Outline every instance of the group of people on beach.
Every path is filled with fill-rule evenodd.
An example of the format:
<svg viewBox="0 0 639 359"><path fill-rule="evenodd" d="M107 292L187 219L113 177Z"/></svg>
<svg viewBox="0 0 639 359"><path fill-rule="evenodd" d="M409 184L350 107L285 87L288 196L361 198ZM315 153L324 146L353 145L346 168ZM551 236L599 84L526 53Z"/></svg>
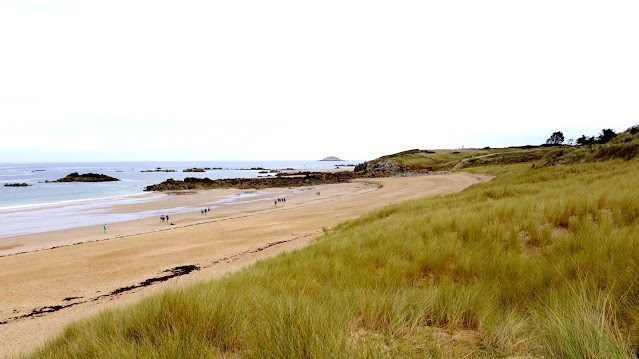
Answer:
<svg viewBox="0 0 639 359"><path fill-rule="evenodd" d="M169 216L168 214L166 215L161 215L160 218L161 222L169 222ZM176 225L172 222L170 222L170 225Z"/></svg>
<svg viewBox="0 0 639 359"><path fill-rule="evenodd" d="M286 197L282 197L275 200L274 201L274 205L277 206L279 202L280 203L285 203L286 201ZM170 218L168 214L166 215L161 215L160 217L160 221L163 222L169 222ZM208 207L206 208L201 209L201 213L205 215L212 210ZM103 224L102 227L103 230L106 234L107 228L107 224ZM319 196L319 192L316 193L318 194L315 194ZM169 224L174 225L174 222Z"/></svg>

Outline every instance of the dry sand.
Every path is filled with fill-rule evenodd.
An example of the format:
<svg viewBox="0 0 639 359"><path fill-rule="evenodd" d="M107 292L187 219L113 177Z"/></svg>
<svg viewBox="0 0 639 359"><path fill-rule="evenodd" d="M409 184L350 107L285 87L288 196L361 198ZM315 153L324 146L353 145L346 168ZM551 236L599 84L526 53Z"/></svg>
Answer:
<svg viewBox="0 0 639 359"><path fill-rule="evenodd" d="M95 226L12 238L3 242L7 253L55 246L59 247L0 257L0 324L0 352L0 356L31 350L57 335L71 322L95 314L101 310L133 302L156 291L214 278L249 265L258 260L302 247L322 233L322 229L359 216L378 208L408 199L445 194L461 190L488 177L461 173L444 175L387 178L332 185L317 186L302 193L287 196L287 202L276 207L272 201L260 201L225 207L205 216L198 212L171 216L175 226L160 223L156 218L112 224L108 234L100 233ZM112 294L119 289L138 285L154 278L170 275L169 268L195 265L200 269L168 280ZM227 193L214 190L191 195L169 197L165 200L188 204L204 203ZM131 206L166 206L167 203L150 202ZM278 195L278 189L271 189L268 195Z"/></svg>

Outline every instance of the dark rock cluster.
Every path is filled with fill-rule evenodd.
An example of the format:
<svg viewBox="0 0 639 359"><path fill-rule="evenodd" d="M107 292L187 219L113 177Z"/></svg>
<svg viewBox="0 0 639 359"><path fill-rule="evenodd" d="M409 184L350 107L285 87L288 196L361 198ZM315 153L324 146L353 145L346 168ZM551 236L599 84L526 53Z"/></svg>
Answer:
<svg viewBox="0 0 639 359"><path fill-rule="evenodd" d="M31 184L25 183L6 183L5 182L4 187L26 187L31 186Z"/></svg>
<svg viewBox="0 0 639 359"><path fill-rule="evenodd" d="M354 168L354 172L361 177L385 177L398 175L404 173L408 171L407 167L402 165L396 161L391 159L387 159L385 160L377 160L365 162L359 164Z"/></svg>
<svg viewBox="0 0 639 359"><path fill-rule="evenodd" d="M81 174L74 172L62 178L54 181L45 181L48 182L102 182L115 181L119 181L119 179L107 175L91 173Z"/></svg>
<svg viewBox="0 0 639 359"><path fill-rule="evenodd" d="M155 168L157 169L143 170L140 172L176 172L176 170L172 169L163 169L159 167Z"/></svg>
<svg viewBox="0 0 639 359"><path fill-rule="evenodd" d="M183 180L178 180L170 179L158 184L147 186L144 191L165 191L188 190L213 189L226 188L249 189L258 189L276 187L296 187L348 182L353 179L358 177L354 172L338 172L334 173L324 172L297 172L295 173L279 173L275 176L270 177L252 178L239 178L214 180L207 178L198 178L188 177Z"/></svg>

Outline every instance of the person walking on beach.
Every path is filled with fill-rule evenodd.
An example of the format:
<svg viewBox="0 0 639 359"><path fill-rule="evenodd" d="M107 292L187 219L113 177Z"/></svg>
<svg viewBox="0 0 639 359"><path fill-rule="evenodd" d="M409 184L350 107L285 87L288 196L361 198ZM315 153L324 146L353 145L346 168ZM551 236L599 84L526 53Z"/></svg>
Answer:
<svg viewBox="0 0 639 359"><path fill-rule="evenodd" d="M104 234L105 232L106 234L107 228L107 224L105 224L107 223L103 224L102 228L103 227Z"/></svg>

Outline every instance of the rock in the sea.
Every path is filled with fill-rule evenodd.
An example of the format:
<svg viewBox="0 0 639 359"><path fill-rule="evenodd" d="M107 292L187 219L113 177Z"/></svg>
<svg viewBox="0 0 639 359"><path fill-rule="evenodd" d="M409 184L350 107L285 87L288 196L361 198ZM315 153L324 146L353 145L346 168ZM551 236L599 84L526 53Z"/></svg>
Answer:
<svg viewBox="0 0 639 359"><path fill-rule="evenodd" d="M144 173L149 172L176 172L176 170L172 169L163 169L159 167L155 168L157 169L146 170L142 170L140 171Z"/></svg>
<svg viewBox="0 0 639 359"><path fill-rule="evenodd" d="M5 182L4 187L26 187L31 186L31 184L25 183L6 183Z"/></svg>
<svg viewBox="0 0 639 359"><path fill-rule="evenodd" d="M63 178L53 181L45 181L48 182L100 182L119 181L119 179L106 175L93 173L79 174L77 171L68 175Z"/></svg>
<svg viewBox="0 0 639 359"><path fill-rule="evenodd" d="M241 170L245 171L252 170L262 171L263 170L267 170L266 168L260 167L252 167L250 168L239 168L236 170Z"/></svg>
<svg viewBox="0 0 639 359"><path fill-rule="evenodd" d="M206 170L202 168L191 168L187 169L184 169L183 172L206 172Z"/></svg>

